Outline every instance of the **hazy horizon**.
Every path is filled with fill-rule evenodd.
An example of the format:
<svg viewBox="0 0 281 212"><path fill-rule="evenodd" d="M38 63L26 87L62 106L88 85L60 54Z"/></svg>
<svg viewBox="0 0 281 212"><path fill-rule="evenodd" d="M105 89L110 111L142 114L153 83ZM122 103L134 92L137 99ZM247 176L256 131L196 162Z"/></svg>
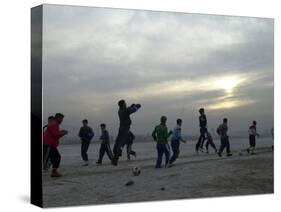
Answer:
<svg viewBox="0 0 281 212"><path fill-rule="evenodd" d="M273 127L274 65L274 23L273 19L166 12L155 12L151 11L48 5L43 5L43 119L45 123L48 116L60 112L66 116L62 127L72 129L71 135L77 134L74 129L79 129L82 119L87 118L90 125L99 133L99 123L106 123L112 135L116 135L119 123L117 101L124 98L129 106L132 103L139 103L143 106L136 114L132 115L132 132L145 135L150 134L162 114L167 116L169 129L173 127L177 118L182 118L184 134L199 134L198 109L203 106L206 110L209 129L215 129L224 117L228 117L230 130L234 132L245 131L254 119L258 121L258 130L265 131Z"/></svg>

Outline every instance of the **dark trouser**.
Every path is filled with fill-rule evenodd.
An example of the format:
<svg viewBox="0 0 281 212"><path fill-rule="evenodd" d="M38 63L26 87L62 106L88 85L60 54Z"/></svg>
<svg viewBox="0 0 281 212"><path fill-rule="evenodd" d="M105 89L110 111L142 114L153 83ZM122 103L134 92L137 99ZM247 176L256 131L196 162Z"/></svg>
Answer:
<svg viewBox="0 0 281 212"><path fill-rule="evenodd" d="M130 159L130 155L132 155L136 156L136 152L132 150L132 143L128 143L127 146L126 150L127 148L127 159Z"/></svg>
<svg viewBox="0 0 281 212"><path fill-rule="evenodd" d="M256 145L256 137L254 135L250 135L249 138L249 143L250 147L255 147Z"/></svg>
<svg viewBox="0 0 281 212"><path fill-rule="evenodd" d="M119 131L116 139L115 142L113 150L114 155L114 159L117 163L119 157L122 153L122 149L126 143L127 141L128 135L130 128L130 126L120 126L119 129Z"/></svg>
<svg viewBox="0 0 281 212"><path fill-rule="evenodd" d="M165 154L165 166L168 165L170 156L170 152L169 145L167 144L157 144L157 152L158 156L157 157L156 168L160 168L161 167L163 154Z"/></svg>
<svg viewBox="0 0 281 212"><path fill-rule="evenodd" d="M206 145L206 147L205 145L207 152L209 149L209 145L211 145L211 146L217 153L217 149L213 141L214 140L209 140L208 138Z"/></svg>
<svg viewBox="0 0 281 212"><path fill-rule="evenodd" d="M196 145L196 151L198 151L199 147L202 148L203 148L204 141L206 140L207 128L205 127L201 127L200 130L200 135L198 139L198 141Z"/></svg>
<svg viewBox="0 0 281 212"><path fill-rule="evenodd" d="M50 149L51 149L48 145L44 144L43 145L43 169L46 170L49 168L50 156Z"/></svg>
<svg viewBox="0 0 281 212"><path fill-rule="evenodd" d="M49 157L51 161L53 169L55 169L59 168L60 163L61 159L60 153L59 153L57 148L55 147L50 147Z"/></svg>
<svg viewBox="0 0 281 212"><path fill-rule="evenodd" d="M101 143L99 152L99 156L98 163L102 163L102 160L105 153L106 152L109 159L112 160L113 157L112 152L110 146L110 144L105 142L106 143L102 142L104 143Z"/></svg>
<svg viewBox="0 0 281 212"><path fill-rule="evenodd" d="M219 153L222 153L226 147L227 154L231 153L230 152L230 148L229 137L227 136L223 136L225 137L221 137L221 145L219 151Z"/></svg>
<svg viewBox="0 0 281 212"><path fill-rule="evenodd" d="M81 156L83 160L87 162L88 160L88 156L87 152L90 144L90 141L82 141L81 144Z"/></svg>
<svg viewBox="0 0 281 212"><path fill-rule="evenodd" d="M169 162L171 164L178 158L180 151L179 149L180 145L180 140L171 140L171 146L173 153L173 154Z"/></svg>

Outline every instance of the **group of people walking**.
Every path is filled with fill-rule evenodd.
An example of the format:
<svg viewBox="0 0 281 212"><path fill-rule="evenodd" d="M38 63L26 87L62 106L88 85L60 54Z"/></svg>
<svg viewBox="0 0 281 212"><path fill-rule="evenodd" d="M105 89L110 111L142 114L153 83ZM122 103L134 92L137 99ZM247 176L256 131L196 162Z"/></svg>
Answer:
<svg viewBox="0 0 281 212"><path fill-rule="evenodd" d="M126 144L127 146L127 159L130 160L131 155L136 156L136 152L132 150L132 146L135 136L130 129L132 122L130 116L141 108L141 104L132 104L129 108L124 100L120 100L118 103L119 128L112 152L110 146L110 136L105 123L100 124L101 132L100 138L101 142L98 159L96 163L97 165L101 165L105 152L113 165L117 167L120 156ZM154 129L152 133L152 139L156 142L157 158L155 168L162 168L162 159L165 154L165 162L164 167L171 167L179 156L180 152L180 142L186 143L182 136L181 129L183 121L179 117L176 121L176 125L173 130L169 131L166 125L167 119L166 115L160 118L160 123ZM43 168L48 170L48 160L52 165L51 177L59 177L62 175L57 171L59 167L61 158L60 154L57 148L59 144L59 139L67 134L68 130L60 130L59 125L63 122L64 114L58 113L53 116L48 117L48 124L43 127ZM219 125L216 131L220 137L221 144L219 149L217 149L213 141L211 133L207 130L207 117L204 108L199 108L199 117L200 135L196 144L195 149L196 153L204 152L204 144L205 142L206 153L209 153L209 146L211 146L220 158L225 148L228 157L232 156L228 133L228 119L224 117L222 124ZM79 131L78 135L81 140L81 156L84 162L83 166L89 166L87 152L91 141L95 135L94 131L88 124L88 120L82 120L82 126ZM250 146L247 150L249 154L255 154L255 140L258 135L256 127L257 122L253 120L253 124L249 128L249 136ZM172 156L170 153L170 147L172 151Z"/></svg>

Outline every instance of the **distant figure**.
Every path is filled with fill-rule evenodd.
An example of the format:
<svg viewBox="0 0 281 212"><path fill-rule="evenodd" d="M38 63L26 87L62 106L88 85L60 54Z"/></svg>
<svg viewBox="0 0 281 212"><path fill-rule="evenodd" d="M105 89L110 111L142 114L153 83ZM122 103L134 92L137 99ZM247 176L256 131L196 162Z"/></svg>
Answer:
<svg viewBox="0 0 281 212"><path fill-rule="evenodd" d="M210 132L207 132L207 140L205 148L206 146L206 153L209 153L209 145L211 145L211 146L215 151L217 154L217 149L214 143Z"/></svg>
<svg viewBox="0 0 281 212"><path fill-rule="evenodd" d="M117 166L119 157L122 153L122 149L124 146L126 144L130 128L132 122L130 118L130 116L131 114L136 112L137 111L141 108L141 105L139 104L133 104L129 107L127 107L125 100L120 100L118 103L119 109L118 113L120 124L118 134L116 139L115 142L113 150L114 156L112 160L112 164L116 166Z"/></svg>
<svg viewBox="0 0 281 212"><path fill-rule="evenodd" d="M252 155L256 154L255 151L256 141L256 137L257 137L261 136L257 133L257 127L256 129L257 122L255 121L253 121L251 126L250 126L248 131L249 135L249 148L247 150L248 153Z"/></svg>
<svg viewBox="0 0 281 212"><path fill-rule="evenodd" d="M101 129L101 134L100 138L101 142L99 153L99 158L97 162L96 163L97 165L101 165L102 163L103 157L105 153L106 152L109 159L112 160L113 156L110 146L110 139L108 131L106 129L106 123L105 125L104 123L100 125Z"/></svg>
<svg viewBox="0 0 281 212"><path fill-rule="evenodd" d="M48 170L49 170L51 164L49 156L50 151L50 147L46 144L44 143L45 141L43 138L43 170L47 171ZM43 128L43 136L44 138L44 134L48 126L48 125L49 124L54 120L54 116L49 116L48 119L48 124L47 123Z"/></svg>
<svg viewBox="0 0 281 212"><path fill-rule="evenodd" d="M168 129L166 126L167 117L166 116L162 116L160 120L160 124L156 126L152 134L153 139L157 142L156 149L157 147L157 160L155 168L162 168L161 163L162 165L162 159L164 153L165 155L165 167L168 167L169 163L170 154L170 150L168 142L168 139L172 132L168 133Z"/></svg>
<svg viewBox="0 0 281 212"><path fill-rule="evenodd" d="M170 166L175 162L178 157L180 152L179 147L180 149L180 142L186 143L186 141L182 138L181 131L182 121L181 119L177 119L177 124L176 126L171 133L172 133L171 142L171 146L173 153L172 157L170 159L169 164Z"/></svg>
<svg viewBox="0 0 281 212"><path fill-rule="evenodd" d="M204 141L206 140L206 135L208 131L207 130L207 117L206 117L204 108L200 108L199 111L200 116L199 117L200 134L199 139L198 137L198 141L196 145L196 150L195 148L197 155L198 153L199 148L202 152L203 150Z"/></svg>
<svg viewBox="0 0 281 212"><path fill-rule="evenodd" d="M221 157L224 150L226 147L227 155L228 156L232 156L231 151L230 153L230 149L229 136L227 135L228 127L227 125L228 121L226 117L225 119L224 117L223 122L217 129L217 132L220 136L221 145L218 153L219 157Z"/></svg>
<svg viewBox="0 0 281 212"><path fill-rule="evenodd" d="M81 121L83 126L80 128L78 135L80 137L81 141L81 156L84 162L85 163L81 166L88 166L88 156L87 152L91 141L94 136L94 133L92 128L88 126L88 121L89 120L85 119Z"/></svg>
<svg viewBox="0 0 281 212"><path fill-rule="evenodd" d="M49 123L47 128L44 134L43 140L46 145L50 148L49 157L51 161L52 165L52 170L51 177L59 177L63 176L61 174L57 172L57 170L59 167L61 159L60 153L58 151L57 147L59 144L59 139L68 133L66 130L61 130L60 131L59 126L63 121L64 115L60 113L58 113L54 116L56 117Z"/></svg>
<svg viewBox="0 0 281 212"><path fill-rule="evenodd" d="M126 145L127 145L127 159L130 160L130 156L133 155L135 158L136 156L136 152L132 150L133 141L135 140L135 136L130 130L129 132Z"/></svg>

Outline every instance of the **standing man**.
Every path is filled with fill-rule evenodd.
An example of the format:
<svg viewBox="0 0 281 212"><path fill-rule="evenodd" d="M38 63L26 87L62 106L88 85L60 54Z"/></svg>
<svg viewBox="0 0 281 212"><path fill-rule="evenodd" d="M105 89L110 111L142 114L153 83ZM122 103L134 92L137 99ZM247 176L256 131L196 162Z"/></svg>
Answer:
<svg viewBox="0 0 281 212"><path fill-rule="evenodd" d="M132 150L133 141L135 140L135 136L131 131L131 129L128 134L128 137L126 145L127 145L127 160L130 160L130 156L133 155L135 158L136 156L136 152Z"/></svg>
<svg viewBox="0 0 281 212"><path fill-rule="evenodd" d="M162 168L161 163L162 165L162 159L164 153L165 155L165 167L168 167L169 163L170 154L170 150L168 142L168 139L171 134L171 132L168 133L168 129L166 126L167 117L166 116L162 116L160 120L160 124L156 126L152 134L153 139L157 142L156 149L157 147L157 159L155 168Z"/></svg>
<svg viewBox="0 0 281 212"><path fill-rule="evenodd" d="M199 147L202 152L203 150L203 145L206 138L207 130L207 118L205 114L204 108L200 108L199 111L200 116L199 117L200 134L199 139L198 137L198 141L196 145L196 150L195 148L197 155L198 153Z"/></svg>
<svg viewBox="0 0 281 212"><path fill-rule="evenodd" d="M44 134L43 139L44 144L48 145L50 148L49 157L51 161L53 169L52 170L51 177L59 177L63 176L61 174L57 172L57 168L58 169L60 164L61 158L60 154L57 148L59 144L59 139L68 133L66 130L61 130L60 131L59 126L63 121L64 115L60 113L58 113L54 116L56 117L49 123L48 122L48 126Z"/></svg>
<svg viewBox="0 0 281 212"><path fill-rule="evenodd" d="M85 163L81 166L88 166L88 156L87 152L91 141L94 136L94 133L91 127L88 126L88 121L89 120L85 119L81 121L83 122L81 123L84 125L80 128L78 136L80 137L81 141L81 156L84 162Z"/></svg>
<svg viewBox="0 0 281 212"><path fill-rule="evenodd" d="M106 123L105 125L104 123L100 125L101 129L101 134L100 138L101 142L99 153L99 158L97 162L96 163L97 165L101 165L102 164L102 160L105 153L106 152L109 159L112 160L113 157L112 152L110 146L110 140L108 131L106 129Z"/></svg>
<svg viewBox="0 0 281 212"><path fill-rule="evenodd" d="M247 150L248 154L254 155L256 154L255 151L256 141L256 137L257 137L261 136L257 133L257 131L256 127L257 123L256 121L253 121L251 126L250 126L248 131L249 135L249 148Z"/></svg>
<svg viewBox="0 0 281 212"><path fill-rule="evenodd" d="M221 145L219 149L218 155L220 156L218 157L222 157L222 153L226 147L227 155L228 157L232 155L230 151L230 147L229 138L227 134L228 128L227 124L228 122L227 118L225 118L224 117L223 122L217 129L217 132L220 136Z"/></svg>
<svg viewBox="0 0 281 212"><path fill-rule="evenodd" d="M113 165L117 166L119 157L122 153L122 149L126 143L127 141L128 135L132 121L131 122L130 116L131 114L136 112L137 111L141 108L141 105L139 104L133 104L129 107L127 107L125 100L120 100L118 103L119 109L118 113L120 124L118 133L113 150L114 156L112 162Z"/></svg>
<svg viewBox="0 0 281 212"><path fill-rule="evenodd" d="M176 122L177 124L173 131L172 130L171 146L173 153L172 157L170 158L169 165L171 166L173 165L173 161L174 163L178 157L180 152L179 147L180 149L180 142L186 143L186 142L182 137L181 132L182 120L178 118Z"/></svg>

